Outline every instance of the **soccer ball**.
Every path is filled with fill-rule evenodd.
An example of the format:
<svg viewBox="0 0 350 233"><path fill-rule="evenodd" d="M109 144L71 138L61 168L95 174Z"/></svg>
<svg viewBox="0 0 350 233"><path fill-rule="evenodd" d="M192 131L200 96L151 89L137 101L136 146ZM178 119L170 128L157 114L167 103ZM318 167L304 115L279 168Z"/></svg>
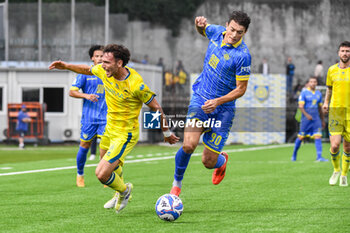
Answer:
<svg viewBox="0 0 350 233"><path fill-rule="evenodd" d="M157 201L155 207L156 213L160 219L164 220L165 221L174 221L180 217L183 211L183 205L181 200L178 196L171 194L163 194Z"/></svg>

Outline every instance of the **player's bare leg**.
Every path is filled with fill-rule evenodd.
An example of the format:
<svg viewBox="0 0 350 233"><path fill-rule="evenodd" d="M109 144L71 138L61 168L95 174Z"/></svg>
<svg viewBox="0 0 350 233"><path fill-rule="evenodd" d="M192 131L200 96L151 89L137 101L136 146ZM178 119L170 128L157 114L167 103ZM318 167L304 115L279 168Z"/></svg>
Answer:
<svg viewBox="0 0 350 233"><path fill-rule="evenodd" d="M340 155L339 150L341 142L342 136L340 135L332 135L331 137L330 135L331 149L330 147L331 161L334 168L334 171L332 175L329 180L329 184L331 185L335 185L337 183L340 176Z"/></svg>
<svg viewBox="0 0 350 233"><path fill-rule="evenodd" d="M107 150L105 150L100 148L100 161L102 159L105 154L106 154ZM103 186L106 188L109 186L105 185ZM110 206L109 204L108 206ZM110 208L112 208L111 206ZM114 207L114 204L113 205Z"/></svg>
<svg viewBox="0 0 350 233"><path fill-rule="evenodd" d="M118 166L120 161L118 160L112 163L109 162L101 158L100 162L97 167L95 172L97 177L100 181L102 183L107 185L114 190L120 194L118 195L114 195L112 199L109 202L113 201L115 198L115 208L117 213L118 213L123 209L125 208L131 198L131 193L133 189L133 185L130 183L124 184L123 180L115 171ZM106 206L108 202L104 205Z"/></svg>
<svg viewBox="0 0 350 233"><path fill-rule="evenodd" d="M218 153L211 150L210 150L206 147L203 152L202 158L202 162L203 164L206 168L211 169L215 168L215 169L212 176L212 183L216 185L220 183L224 178L226 173L226 167L228 159L228 156L226 152Z"/></svg>
<svg viewBox="0 0 350 233"><path fill-rule="evenodd" d="M175 171L173 185L171 190L170 193L179 196L181 192L183 175L184 175L186 169L190 159L191 155L197 147L200 137L202 133L202 128L191 127L187 127L185 130L184 137L183 147L179 149L180 150L176 153L175 160Z"/></svg>

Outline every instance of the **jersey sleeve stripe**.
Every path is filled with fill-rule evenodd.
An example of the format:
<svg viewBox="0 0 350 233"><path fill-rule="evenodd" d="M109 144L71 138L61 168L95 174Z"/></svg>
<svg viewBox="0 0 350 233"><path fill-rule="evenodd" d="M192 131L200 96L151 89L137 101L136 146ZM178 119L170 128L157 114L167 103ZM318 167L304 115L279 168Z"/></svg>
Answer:
<svg viewBox="0 0 350 233"><path fill-rule="evenodd" d="M236 80L240 81L244 81L248 80L250 76L249 75L245 75L239 76L241 75L236 75Z"/></svg>
<svg viewBox="0 0 350 233"><path fill-rule="evenodd" d="M72 90L76 91L80 89L77 87L73 86L69 89Z"/></svg>
<svg viewBox="0 0 350 233"><path fill-rule="evenodd" d="M206 35L204 36L208 38L206 32L206 28L211 24L207 24L205 28L203 30L203 34Z"/></svg>
<svg viewBox="0 0 350 233"><path fill-rule="evenodd" d="M150 99L146 102L145 103L146 105L150 103L154 98L156 95L152 95Z"/></svg>

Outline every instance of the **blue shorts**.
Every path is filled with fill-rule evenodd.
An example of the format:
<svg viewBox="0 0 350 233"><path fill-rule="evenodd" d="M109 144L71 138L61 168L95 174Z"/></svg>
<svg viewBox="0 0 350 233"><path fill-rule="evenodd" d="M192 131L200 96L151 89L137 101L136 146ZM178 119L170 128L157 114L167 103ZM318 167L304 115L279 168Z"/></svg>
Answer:
<svg viewBox="0 0 350 233"><path fill-rule="evenodd" d="M80 140L83 141L91 141L95 136L99 136L99 137L103 135L105 129L106 123L92 123L94 124L88 123L82 123L81 125L81 129Z"/></svg>
<svg viewBox="0 0 350 233"><path fill-rule="evenodd" d="M322 136L322 123L320 119L312 120L302 119L300 125L300 130L298 134L298 136L305 137L309 137Z"/></svg>
<svg viewBox="0 0 350 233"><path fill-rule="evenodd" d="M20 137L24 137L27 131L23 130L17 130L17 132L18 132Z"/></svg>
<svg viewBox="0 0 350 233"><path fill-rule="evenodd" d="M230 131L235 114L235 106L218 106L212 113L208 114L204 113L201 107L204 105L205 99L197 94L193 94L191 100L188 111L187 116L187 121L191 120L196 119L204 123L203 126L205 128L203 134L203 143L208 149L217 153L221 152L229 135L229 131Z"/></svg>

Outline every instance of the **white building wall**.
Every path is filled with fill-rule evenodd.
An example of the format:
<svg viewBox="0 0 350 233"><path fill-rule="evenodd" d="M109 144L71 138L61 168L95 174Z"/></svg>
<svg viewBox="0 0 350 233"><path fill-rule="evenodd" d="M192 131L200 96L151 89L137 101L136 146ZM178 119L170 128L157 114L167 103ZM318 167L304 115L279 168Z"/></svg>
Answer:
<svg viewBox="0 0 350 233"><path fill-rule="evenodd" d="M82 100L69 97L69 90L76 75L75 73L67 71L50 71L46 68L0 68L0 87L3 87L3 111L0 111L0 140L4 140L5 138L3 131L8 128L7 113L7 103L22 103L22 87L37 87L41 88L48 87L57 87L64 88L64 97L63 104L64 108L62 113L45 112L45 119L48 123L48 134L49 140L54 141L74 140L78 141L80 136L80 122L82 107ZM130 65L138 71L143 78L145 83L157 94L157 99L161 104L162 90L162 71L160 67L149 65L145 65L132 63ZM64 131L67 129L71 129L73 133L71 137L67 139L64 135ZM140 141L144 141L147 140L147 133L140 131ZM140 130L142 126L142 118L140 113ZM43 94L41 90L40 94L42 99ZM143 109L147 109L146 105Z"/></svg>

